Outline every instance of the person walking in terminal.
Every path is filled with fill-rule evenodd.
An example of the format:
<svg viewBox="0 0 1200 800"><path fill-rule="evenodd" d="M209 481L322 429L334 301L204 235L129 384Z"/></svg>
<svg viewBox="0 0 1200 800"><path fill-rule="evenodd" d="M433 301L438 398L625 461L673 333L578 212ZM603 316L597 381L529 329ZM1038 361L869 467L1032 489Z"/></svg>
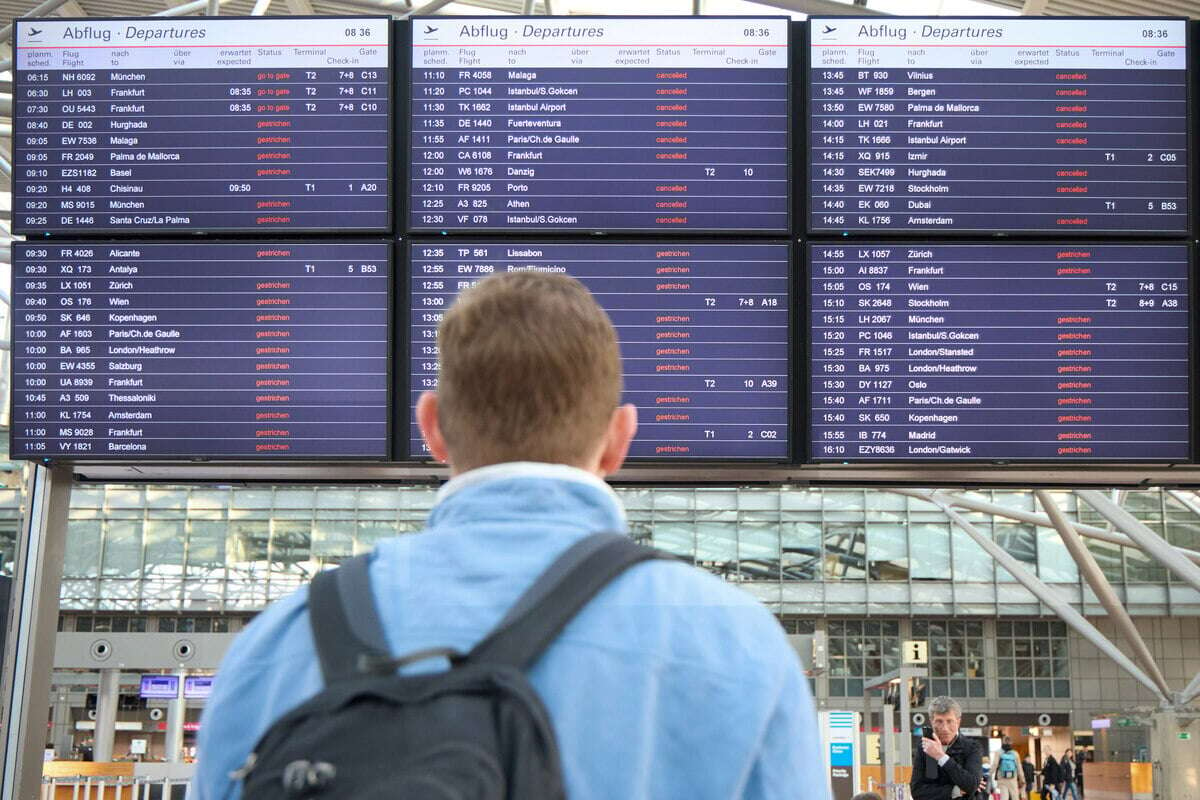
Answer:
<svg viewBox="0 0 1200 800"><path fill-rule="evenodd" d="M962 712L960 704L952 698L941 696L933 699L928 708L933 730L931 739L926 728L914 752L913 769L910 787L913 800L948 800L955 798L974 799L983 779L982 770L982 754L974 741L959 735Z"/></svg>
<svg viewBox="0 0 1200 800"><path fill-rule="evenodd" d="M881 794L871 791L855 794L852 800L884 800Z"/></svg>
<svg viewBox="0 0 1200 800"><path fill-rule="evenodd" d="M1052 754L1049 754L1043 766L1042 774L1043 786L1043 800L1059 800L1061 794L1060 785L1062 781L1062 773L1059 764Z"/></svg>
<svg viewBox="0 0 1200 800"><path fill-rule="evenodd" d="M1067 749L1064 754L1060 762L1060 771L1062 778L1062 786L1061 793L1063 798L1070 794L1074 800L1080 800L1080 796L1076 784L1075 774L1076 770L1076 764L1074 755L1072 749Z"/></svg>
<svg viewBox="0 0 1200 800"><path fill-rule="evenodd" d="M994 784L1000 800L1022 800L1027 782L1017 752L1013 747L1011 737L1003 736L1001 749L994 760Z"/></svg>
<svg viewBox="0 0 1200 800"><path fill-rule="evenodd" d="M621 466L638 423L634 406L620 405L622 366L613 324L581 283L564 275L519 271L489 277L463 293L439 323L439 389L419 397L416 419L433 458L449 465L450 480L443 486L423 532L389 538L376 545L367 567L371 591L388 647L394 656L447 647L465 654L495 627L521 595L560 554L596 531L627 531L624 509L603 479ZM526 673L547 711L558 749L566 795L573 800L829 798L813 701L799 660L777 620L750 595L681 561L657 559L633 565L607 585L571 620ZM236 800L244 791L231 772L253 770L252 751L273 722L323 689L305 587L265 610L233 643L219 671L199 731L197 771L189 792L193 800ZM378 741L379 768L393 770L406 756Z"/></svg>
<svg viewBox="0 0 1200 800"><path fill-rule="evenodd" d="M1031 753L1027 752L1024 757L1021 764L1024 780L1024 789L1029 795L1028 800L1032 800L1033 793L1037 790L1036 775L1036 767L1033 761Z"/></svg>

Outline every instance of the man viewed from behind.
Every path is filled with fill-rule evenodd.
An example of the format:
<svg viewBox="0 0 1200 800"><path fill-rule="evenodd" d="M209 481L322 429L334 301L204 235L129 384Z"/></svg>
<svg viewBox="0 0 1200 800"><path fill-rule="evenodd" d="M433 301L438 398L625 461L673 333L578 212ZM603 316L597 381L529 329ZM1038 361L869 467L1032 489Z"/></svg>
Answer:
<svg viewBox="0 0 1200 800"><path fill-rule="evenodd" d="M929 708L933 738L923 735L915 749L910 787L913 800L949 800L953 798L974 799L982 780L982 754L974 742L959 734L962 710L958 702L951 698L942 696L932 699Z"/></svg>
<svg viewBox="0 0 1200 800"><path fill-rule="evenodd" d="M1000 796L1000 800L1022 800L1025 791L1026 779L1016 751L1013 747L1011 737L1005 735L1002 739L1001 749L994 761L994 785Z"/></svg>
<svg viewBox="0 0 1200 800"><path fill-rule="evenodd" d="M466 652L494 628L515 601L559 555L591 532L627 529L621 504L602 478L620 468L636 428L636 410L621 404L621 365L613 326L581 283L561 275L525 272L492 276L461 295L439 327L439 388L420 397L416 417L432 456L450 466L451 480L441 489L424 531L381 541L368 566L372 592L392 655L444 647ZM527 674L548 711L557 741L568 798L572 800L658 798L826 798L815 717L807 682L778 622L748 595L683 563L655 560L632 566L599 593L566 627ZM202 721L193 798L239 798L242 784L231 778L272 722L322 690L309 619L307 588L265 610L234 643L221 668ZM402 759L381 740L378 750L381 763Z"/></svg>

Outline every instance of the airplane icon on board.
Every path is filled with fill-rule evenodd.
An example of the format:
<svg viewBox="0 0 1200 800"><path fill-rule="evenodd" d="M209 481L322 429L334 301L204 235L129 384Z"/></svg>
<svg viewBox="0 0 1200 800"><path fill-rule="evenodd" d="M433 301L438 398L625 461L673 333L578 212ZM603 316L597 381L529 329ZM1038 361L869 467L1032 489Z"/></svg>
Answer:
<svg viewBox="0 0 1200 800"><path fill-rule="evenodd" d="M424 33L426 34L430 34L438 30L438 28L434 26L430 25L426 25Z"/></svg>
<svg viewBox="0 0 1200 800"><path fill-rule="evenodd" d="M29 35L32 37L35 36L39 36L43 31L43 29L37 29L31 27Z"/></svg>
<svg viewBox="0 0 1200 800"><path fill-rule="evenodd" d="M822 31L823 34L829 34L836 31L837 29L835 26L825 25Z"/></svg>

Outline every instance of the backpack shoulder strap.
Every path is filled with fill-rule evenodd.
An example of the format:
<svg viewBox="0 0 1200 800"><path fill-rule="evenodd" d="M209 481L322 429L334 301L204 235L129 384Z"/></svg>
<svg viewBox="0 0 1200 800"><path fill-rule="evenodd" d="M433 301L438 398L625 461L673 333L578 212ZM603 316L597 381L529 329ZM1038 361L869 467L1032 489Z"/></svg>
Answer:
<svg viewBox="0 0 1200 800"><path fill-rule="evenodd" d="M566 550L534 583L519 599L493 631L470 651L467 661L505 664L522 669L531 667L545 649L577 613L608 583L634 564L653 559L675 560L673 556L637 544L622 533L597 533L584 538Z"/></svg>
<svg viewBox="0 0 1200 800"><path fill-rule="evenodd" d="M389 658L387 641L375 606L369 576L370 552L346 560L336 569L324 571L315 576L310 584L308 605L310 622L323 677L327 685L364 674L364 659L376 661Z"/></svg>

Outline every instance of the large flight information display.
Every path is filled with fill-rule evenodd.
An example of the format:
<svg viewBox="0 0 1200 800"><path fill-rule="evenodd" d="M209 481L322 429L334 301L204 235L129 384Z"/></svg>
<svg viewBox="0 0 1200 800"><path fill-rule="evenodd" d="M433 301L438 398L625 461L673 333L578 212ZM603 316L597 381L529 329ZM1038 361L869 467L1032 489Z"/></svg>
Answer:
<svg viewBox="0 0 1200 800"><path fill-rule="evenodd" d="M386 18L206 18L17 20L13 108L13 232L87 235L98 230L142 235L166 232L390 231L390 20Z"/></svg>
<svg viewBox="0 0 1200 800"><path fill-rule="evenodd" d="M410 230L715 231L787 233L789 226L789 25L785 18L437 18L415 20L412 35Z"/></svg>
<svg viewBox="0 0 1200 800"><path fill-rule="evenodd" d="M19 458L90 460L132 458L346 458L383 459L388 457L390 243L277 243L13 242L13 342L11 456Z"/></svg>
<svg viewBox="0 0 1200 800"><path fill-rule="evenodd" d="M815 461L1037 460L1186 461L1190 456L1189 258L1188 245L900 244L844 242L809 245L811 293L811 456Z"/></svg>
<svg viewBox="0 0 1200 800"><path fill-rule="evenodd" d="M624 399L639 409L639 428L629 453L632 458L666 461L755 459L786 462L789 458L789 296L790 246L786 243L736 243L660 242L633 244L452 242L444 241L412 243L410 303L411 403L424 391L437 389L437 325L459 292L491 274L526 270L565 273L582 281L610 315L620 340L624 369ZM414 421L410 431L410 455L420 458L428 455Z"/></svg>
<svg viewBox="0 0 1200 800"><path fill-rule="evenodd" d="M999 232L1123 232L1185 235L1189 230L1188 61L1185 19L1080 19L814 18L809 23L810 51L809 81L810 231Z"/></svg>

